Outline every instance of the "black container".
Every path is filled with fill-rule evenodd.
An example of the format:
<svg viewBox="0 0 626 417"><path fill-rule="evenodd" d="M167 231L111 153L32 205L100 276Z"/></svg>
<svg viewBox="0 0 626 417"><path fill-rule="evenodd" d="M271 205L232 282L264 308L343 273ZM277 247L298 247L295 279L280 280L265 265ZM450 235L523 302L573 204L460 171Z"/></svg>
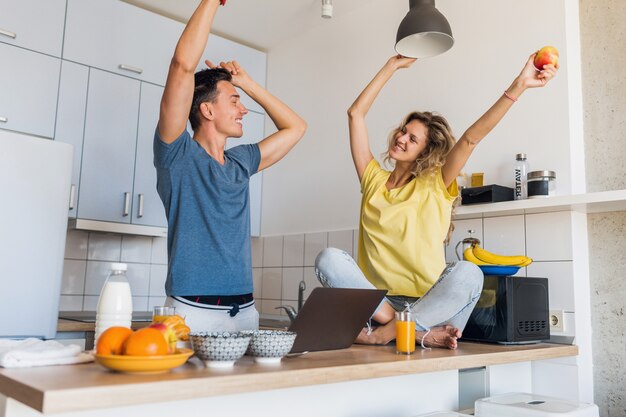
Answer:
<svg viewBox="0 0 626 417"><path fill-rule="evenodd" d="M483 289L480 299L471 314L463 333L462 339L470 340L503 343L508 344L520 344L544 341L550 339L549 312L548 279L544 278L505 276L485 276Z"/></svg>
<svg viewBox="0 0 626 417"><path fill-rule="evenodd" d="M514 192L513 188L493 184L485 186L477 187L464 188L461 193L462 201L462 205L497 202L504 201L510 201L514 199Z"/></svg>

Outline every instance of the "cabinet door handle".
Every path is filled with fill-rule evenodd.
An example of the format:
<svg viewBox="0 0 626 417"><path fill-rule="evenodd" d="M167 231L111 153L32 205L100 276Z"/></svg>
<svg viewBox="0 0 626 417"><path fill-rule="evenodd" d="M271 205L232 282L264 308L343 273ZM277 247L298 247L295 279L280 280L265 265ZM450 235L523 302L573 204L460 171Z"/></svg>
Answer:
<svg viewBox="0 0 626 417"><path fill-rule="evenodd" d="M125 192L124 195L124 203L123 216L125 217L129 215L130 209L130 192Z"/></svg>
<svg viewBox="0 0 626 417"><path fill-rule="evenodd" d="M0 30L0 35L3 35L11 38L14 39L16 38L16 33L1 29Z"/></svg>
<svg viewBox="0 0 626 417"><path fill-rule="evenodd" d="M143 69L136 67L131 66L122 64L121 63L118 67L123 70L130 71L138 74L142 74L143 70Z"/></svg>
<svg viewBox="0 0 626 417"><path fill-rule="evenodd" d="M6 123L7 121L8 123L8 118L6 117L0 116L0 122Z"/></svg>
<svg viewBox="0 0 626 417"><path fill-rule="evenodd" d="M140 193L139 195L138 193L138 218L139 218L143 217L144 213L144 195Z"/></svg>
<svg viewBox="0 0 626 417"><path fill-rule="evenodd" d="M71 187L70 191L70 195L69 210L73 210L75 208L76 196L76 188L75 184L72 184Z"/></svg>

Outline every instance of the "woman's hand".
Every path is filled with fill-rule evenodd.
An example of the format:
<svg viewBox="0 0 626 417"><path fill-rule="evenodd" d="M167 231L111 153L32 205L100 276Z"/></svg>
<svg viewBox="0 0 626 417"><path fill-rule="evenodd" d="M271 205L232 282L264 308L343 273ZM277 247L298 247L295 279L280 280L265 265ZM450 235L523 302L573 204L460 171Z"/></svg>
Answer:
<svg viewBox="0 0 626 417"><path fill-rule="evenodd" d="M401 55L395 55L389 59L385 65L393 69L394 71L398 69L404 68L408 68L418 59L414 58L408 58Z"/></svg>
<svg viewBox="0 0 626 417"><path fill-rule="evenodd" d="M533 88L545 86L551 79L555 77L559 67L558 64L556 66L552 65L545 65L542 70L537 70L534 65L534 60L536 53L530 54L530 56L525 66L519 75L518 78L522 83L525 88Z"/></svg>
<svg viewBox="0 0 626 417"><path fill-rule="evenodd" d="M252 81L251 77L247 73L238 63L237 61L228 61L226 62L220 62L219 67L225 69L231 74L232 78L232 84L237 87L241 88L245 90L246 85L249 85ZM210 69L214 69L219 68L207 59L205 63Z"/></svg>

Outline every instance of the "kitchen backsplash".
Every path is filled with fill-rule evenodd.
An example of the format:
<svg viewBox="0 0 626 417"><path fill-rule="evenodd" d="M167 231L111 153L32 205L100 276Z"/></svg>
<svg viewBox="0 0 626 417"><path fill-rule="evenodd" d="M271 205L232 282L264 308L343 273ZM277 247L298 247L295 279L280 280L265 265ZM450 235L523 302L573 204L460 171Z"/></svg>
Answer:
<svg viewBox="0 0 626 417"><path fill-rule="evenodd" d="M95 310L100 290L108 273L111 261L128 263L128 277L130 282L135 310L146 311L157 305L161 305L165 299L164 286L167 270L167 258L166 239L72 230L68 231L60 310ZM551 308L565 311L566 335L574 326L574 291L571 219L571 212L554 212L456 221L451 244L446 249L447 261L455 260L454 247L458 241L467 236L470 229L475 231L473 235L480 239L486 249L502 255L525 254L534 259L535 263L517 273L522 276L549 277ZM285 314L275 308L285 303L296 307L299 281L306 282L305 299L312 289L320 285L314 273L314 262L318 252L327 247L336 247L356 256L358 230L336 231L252 238L252 251L255 297L259 311L265 314Z"/></svg>

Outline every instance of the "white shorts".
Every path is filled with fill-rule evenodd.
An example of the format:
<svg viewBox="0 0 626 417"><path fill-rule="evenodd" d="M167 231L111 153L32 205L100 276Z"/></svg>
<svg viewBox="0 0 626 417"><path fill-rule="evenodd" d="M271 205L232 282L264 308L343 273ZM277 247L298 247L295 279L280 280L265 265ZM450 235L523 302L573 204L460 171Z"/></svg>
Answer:
<svg viewBox="0 0 626 417"><path fill-rule="evenodd" d="M236 331L249 330L258 330L259 326L259 314L255 307L255 301L240 305L239 310L234 316L231 316L232 306L221 306L196 303L183 298L175 296L166 298L165 306L171 306L176 308L176 313L184 318L185 322L192 332Z"/></svg>

